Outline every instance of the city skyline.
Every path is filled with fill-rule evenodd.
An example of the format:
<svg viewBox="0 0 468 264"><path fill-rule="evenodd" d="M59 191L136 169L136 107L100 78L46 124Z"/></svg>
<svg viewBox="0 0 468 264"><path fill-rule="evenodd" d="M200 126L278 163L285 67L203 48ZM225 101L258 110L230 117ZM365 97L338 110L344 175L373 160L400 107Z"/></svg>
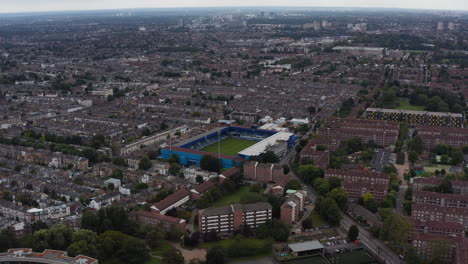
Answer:
<svg viewBox="0 0 468 264"><path fill-rule="evenodd" d="M437 1L428 1L416 0L408 1L398 0L394 1L386 0L382 1L360 0L355 1L339 0L333 0L329 1L323 0L314 0L312 1L298 0L287 1L283 0L263 0L247 1L243 0L237 1L233 0L229 0L221 2L213 0L203 0L199 1L187 0L180 0L170 1L166 0L160 1L138 0L133 1L121 0L84 0L79 2L70 0L59 1L57 0L19 0L14 2L4 3L0 6L0 13L42 12L47 11L95 10L118 9L147 8L168 8L191 7L276 7L284 6L287 7L328 7L333 8L340 7L363 8L392 8L415 9L463 10L468 10L468 2L461 0Z"/></svg>

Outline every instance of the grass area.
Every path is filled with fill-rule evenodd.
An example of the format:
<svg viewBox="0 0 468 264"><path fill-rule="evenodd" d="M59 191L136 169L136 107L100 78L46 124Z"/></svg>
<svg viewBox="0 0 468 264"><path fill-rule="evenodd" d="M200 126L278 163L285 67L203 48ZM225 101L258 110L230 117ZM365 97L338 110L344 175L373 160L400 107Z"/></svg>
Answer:
<svg viewBox="0 0 468 264"><path fill-rule="evenodd" d="M217 246L221 246L225 248L229 248L231 246L236 243L248 244L252 247L255 248L259 248L263 246L267 243L269 243L265 240L256 238L243 238L239 241L235 239L230 239L222 240L214 242L206 242L199 245L199 247L208 249Z"/></svg>
<svg viewBox="0 0 468 264"><path fill-rule="evenodd" d="M257 143L256 141L246 140L237 138L233 138L229 137L224 139L219 142L220 153L222 154L235 156L239 152L242 150L247 148ZM218 142L217 142L199 150L209 152L215 153L218 153Z"/></svg>
<svg viewBox="0 0 468 264"><path fill-rule="evenodd" d="M429 173L433 173L437 170L441 171L439 170L445 169L446 172L450 172L449 171L451 167L450 165L436 164L424 164L422 165L424 168L424 172Z"/></svg>
<svg viewBox="0 0 468 264"><path fill-rule="evenodd" d="M173 246L169 243L170 242L165 240L161 242L161 245L156 248L152 249L151 254L153 255L162 257L162 255L163 251L167 249L172 247Z"/></svg>
<svg viewBox="0 0 468 264"><path fill-rule="evenodd" d="M163 261L159 258L151 257L149 260L144 263L145 264L161 264L162 262Z"/></svg>
<svg viewBox="0 0 468 264"><path fill-rule="evenodd" d="M317 227L328 226L329 224L320 216L318 212L314 211L312 211L310 216L312 221L313 227Z"/></svg>
<svg viewBox="0 0 468 264"><path fill-rule="evenodd" d="M424 111L424 106L419 106L411 105L408 100L407 98L400 98L400 106L395 108L395 109L404 110Z"/></svg>
<svg viewBox="0 0 468 264"><path fill-rule="evenodd" d="M242 187L238 190L230 195L224 196L219 200L212 205L215 207L221 207L233 204L234 203L240 203L240 200L242 196L249 192L249 186L246 186Z"/></svg>

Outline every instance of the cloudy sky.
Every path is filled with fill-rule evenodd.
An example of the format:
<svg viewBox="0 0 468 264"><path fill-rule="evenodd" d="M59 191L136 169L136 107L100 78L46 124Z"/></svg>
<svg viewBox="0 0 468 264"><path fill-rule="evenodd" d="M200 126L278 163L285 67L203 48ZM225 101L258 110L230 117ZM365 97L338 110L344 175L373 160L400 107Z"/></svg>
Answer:
<svg viewBox="0 0 468 264"><path fill-rule="evenodd" d="M15 12L44 11L79 10L112 9L137 8L154 7L192 7L215 6L300 6L323 7L376 7L399 8L436 9L463 10L468 10L468 0L0 0L0 13Z"/></svg>

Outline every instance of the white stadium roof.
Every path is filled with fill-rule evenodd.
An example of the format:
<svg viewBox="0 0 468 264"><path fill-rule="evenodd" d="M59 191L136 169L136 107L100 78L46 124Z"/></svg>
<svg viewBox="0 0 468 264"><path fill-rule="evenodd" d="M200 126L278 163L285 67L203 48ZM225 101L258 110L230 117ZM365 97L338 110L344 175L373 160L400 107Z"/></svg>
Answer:
<svg viewBox="0 0 468 264"><path fill-rule="evenodd" d="M275 134L241 151L239 154L245 156L257 156L263 153L267 147L267 146L272 145L273 145L278 141L283 141L281 140L287 141L290 137L294 135L293 133L285 132L279 132Z"/></svg>

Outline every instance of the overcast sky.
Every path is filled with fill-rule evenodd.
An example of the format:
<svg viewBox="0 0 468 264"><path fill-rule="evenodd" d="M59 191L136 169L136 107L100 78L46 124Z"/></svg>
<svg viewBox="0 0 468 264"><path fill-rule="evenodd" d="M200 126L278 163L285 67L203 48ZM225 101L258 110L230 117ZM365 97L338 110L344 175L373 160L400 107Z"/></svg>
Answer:
<svg viewBox="0 0 468 264"><path fill-rule="evenodd" d="M75 10L114 9L156 7L193 7L216 6L299 6L322 7L376 7L399 8L436 9L463 10L468 10L468 0L0 0L0 13L13 12L48 11Z"/></svg>

